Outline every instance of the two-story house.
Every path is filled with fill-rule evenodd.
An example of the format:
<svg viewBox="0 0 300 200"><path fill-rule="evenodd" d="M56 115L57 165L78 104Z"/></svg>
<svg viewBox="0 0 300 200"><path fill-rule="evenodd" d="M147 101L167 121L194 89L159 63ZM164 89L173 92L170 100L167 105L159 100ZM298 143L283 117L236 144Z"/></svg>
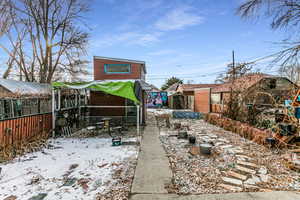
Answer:
<svg viewBox="0 0 300 200"><path fill-rule="evenodd" d="M146 91L149 85L145 83L146 66L144 61L133 60L117 58L94 56L94 81L127 81L138 82L142 89L141 96L141 103L140 118L142 123L145 123L146 115L146 97L147 99ZM100 108L95 108L90 112L94 116L108 116L116 119L120 119L126 122L133 122L136 120L137 112L134 102L128 99L99 92L91 92L91 105L102 106L104 107Z"/></svg>

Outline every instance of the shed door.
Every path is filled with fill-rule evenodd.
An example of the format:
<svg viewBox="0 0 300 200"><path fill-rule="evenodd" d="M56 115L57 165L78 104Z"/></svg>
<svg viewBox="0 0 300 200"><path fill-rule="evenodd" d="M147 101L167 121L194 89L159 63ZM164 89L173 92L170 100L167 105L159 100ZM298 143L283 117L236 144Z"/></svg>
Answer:
<svg viewBox="0 0 300 200"><path fill-rule="evenodd" d="M210 88L202 88L204 89L199 89L195 90L194 96L195 94L194 100L194 104L195 112L208 113L210 112Z"/></svg>

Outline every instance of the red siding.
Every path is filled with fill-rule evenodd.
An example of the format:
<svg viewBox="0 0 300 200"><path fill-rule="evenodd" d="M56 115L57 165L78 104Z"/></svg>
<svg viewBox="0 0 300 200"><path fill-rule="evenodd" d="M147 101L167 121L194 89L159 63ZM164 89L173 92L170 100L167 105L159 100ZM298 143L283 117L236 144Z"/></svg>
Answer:
<svg viewBox="0 0 300 200"><path fill-rule="evenodd" d="M94 80L112 80L117 79L115 80L124 79L143 79L143 75L142 64L133 63L127 62L123 62L110 60L100 59L94 58ZM104 71L104 64L131 64L131 73L127 74L106 74Z"/></svg>
<svg viewBox="0 0 300 200"><path fill-rule="evenodd" d="M125 106L125 98L120 97L107 94L100 92L91 92L91 105L102 106ZM125 108L94 108L91 110L91 114L94 116L124 116L125 114Z"/></svg>
<svg viewBox="0 0 300 200"><path fill-rule="evenodd" d="M198 112L205 113L209 113L210 111L210 89L204 88L202 89L196 89L194 92L195 97L194 100L195 101L194 103L195 111Z"/></svg>
<svg viewBox="0 0 300 200"><path fill-rule="evenodd" d="M50 114L43 114L41 115L36 115L18 118L19 119L12 119L8 120L0 121L0 146L7 146L12 145L16 143L26 141L40 134L49 134L52 129L52 115ZM12 130L10 132L6 131L8 130Z"/></svg>

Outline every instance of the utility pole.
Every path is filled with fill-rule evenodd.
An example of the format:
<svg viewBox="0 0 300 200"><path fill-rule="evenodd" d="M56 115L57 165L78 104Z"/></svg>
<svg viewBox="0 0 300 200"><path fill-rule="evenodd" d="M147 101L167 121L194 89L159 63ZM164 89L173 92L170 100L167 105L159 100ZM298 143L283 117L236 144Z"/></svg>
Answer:
<svg viewBox="0 0 300 200"><path fill-rule="evenodd" d="M229 111L228 115L229 113L230 118L235 118L235 112L233 106L234 106L233 103L234 99L233 94L234 96L233 88L234 82L236 78L235 60L235 54L233 49L232 54L232 63L231 76L230 93L230 98L228 106Z"/></svg>

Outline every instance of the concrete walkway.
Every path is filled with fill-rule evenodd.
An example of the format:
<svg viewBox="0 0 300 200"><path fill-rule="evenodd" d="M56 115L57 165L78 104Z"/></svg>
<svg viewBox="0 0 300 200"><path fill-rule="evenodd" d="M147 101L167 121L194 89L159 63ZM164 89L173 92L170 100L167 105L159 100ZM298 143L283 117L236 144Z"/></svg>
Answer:
<svg viewBox="0 0 300 200"><path fill-rule="evenodd" d="M133 200L298 200L300 199L300 195L299 193L291 192L282 192L278 191L280 192L268 192L260 193L262 192L254 193L243 193L221 194L212 194L198 195L194 195L180 196L171 194L167 195L160 194L160 195L149 194L139 195L134 195L130 198Z"/></svg>
<svg viewBox="0 0 300 200"><path fill-rule="evenodd" d="M159 129L155 126L147 126L144 131L143 138L141 144L141 151L139 154L138 162L132 187L131 194L167 194L165 187L165 183L170 183L172 177L172 173L169 167L169 161L159 139Z"/></svg>
<svg viewBox="0 0 300 200"><path fill-rule="evenodd" d="M168 194L165 188L165 184L170 182L172 177L172 173L169 167L169 162L165 152L159 139L159 131L157 127L153 125L154 126L147 126L144 132L141 144L141 151L139 154L138 162L132 187L131 191L130 200L296 200L300 199L300 194L295 192L281 192L247 193L217 194L193 195L181 196L174 194Z"/></svg>

